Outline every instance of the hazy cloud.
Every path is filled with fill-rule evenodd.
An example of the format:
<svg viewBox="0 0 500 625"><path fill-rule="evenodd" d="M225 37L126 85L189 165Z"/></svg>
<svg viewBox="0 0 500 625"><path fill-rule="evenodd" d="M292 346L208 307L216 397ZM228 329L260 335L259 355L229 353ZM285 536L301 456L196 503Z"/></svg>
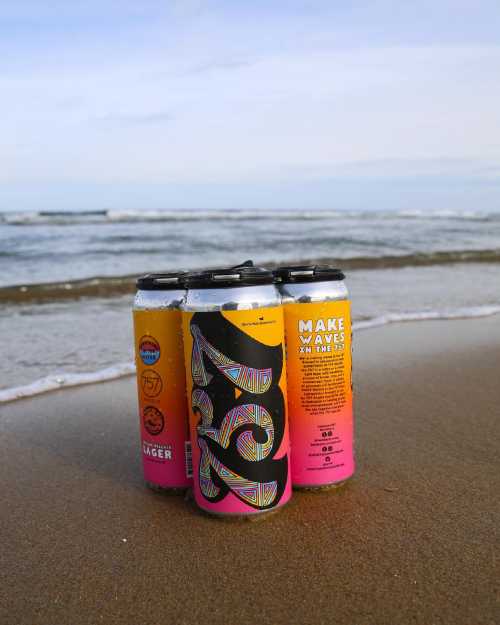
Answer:
<svg viewBox="0 0 500 625"><path fill-rule="evenodd" d="M500 47L492 36L499 31L500 5L489 0L406 3L357 1L346 4L316 1L194 2L159 3L152 0L73 3L22 1L0 6L0 136L0 182L12 189L53 185L61 193L71 184L96 190L105 186L142 189L133 196L138 203L152 201L144 190L150 184L159 198L156 206L190 201L194 207L231 198L234 204L265 200L284 206L309 193L311 206L340 201L383 202L378 180L396 188L418 178L423 186L432 184L434 195L425 196L429 205L443 197L435 192L440 176L447 201L479 201L470 195L470 180L493 187L499 171ZM489 203L500 202L500 197L488 196Z"/></svg>
<svg viewBox="0 0 500 625"><path fill-rule="evenodd" d="M170 123L174 118L174 116L167 112L163 112L132 113L122 113L118 112L114 113L110 113L93 119L99 122L113 124L117 124L125 126L144 125L162 125L166 123Z"/></svg>
<svg viewBox="0 0 500 625"><path fill-rule="evenodd" d="M229 60L211 61L195 65L182 72L185 75L194 75L217 71L228 71L250 66L255 63L255 61L234 59L235 60L227 59Z"/></svg>

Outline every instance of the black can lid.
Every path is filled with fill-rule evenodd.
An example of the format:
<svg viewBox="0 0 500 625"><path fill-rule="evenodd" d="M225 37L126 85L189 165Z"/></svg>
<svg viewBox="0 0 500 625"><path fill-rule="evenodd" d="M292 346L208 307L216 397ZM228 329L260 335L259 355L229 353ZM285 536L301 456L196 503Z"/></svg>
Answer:
<svg viewBox="0 0 500 625"><path fill-rule="evenodd" d="M220 288L250 286L275 283L276 279L272 271L245 263L234 267L209 269L204 271L188 273L186 280L186 286L189 288L213 289Z"/></svg>
<svg viewBox="0 0 500 625"><path fill-rule="evenodd" d="M344 273L338 268L327 265L297 265L293 266L284 266L277 268L274 272L276 277L283 283L299 283L308 282L331 281L342 281L345 277Z"/></svg>
<svg viewBox="0 0 500 625"><path fill-rule="evenodd" d="M168 273L155 273L147 274L138 278L136 282L136 285L139 290L177 290L185 288L185 280L187 273L185 272L172 272Z"/></svg>

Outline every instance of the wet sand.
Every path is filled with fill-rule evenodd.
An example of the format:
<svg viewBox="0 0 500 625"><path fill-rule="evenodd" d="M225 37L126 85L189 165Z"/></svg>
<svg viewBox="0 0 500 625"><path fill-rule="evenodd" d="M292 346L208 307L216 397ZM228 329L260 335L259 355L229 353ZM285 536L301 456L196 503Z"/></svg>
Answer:
<svg viewBox="0 0 500 625"><path fill-rule="evenodd" d="M358 471L355 478L342 490L323 493L299 492L283 511L258 522L230 522L205 517L181 497L158 495L142 487L134 380L130 378L115 382L65 390L0 407L1 498L0 621L3 625L164 624L365 624L479 625L499 622L498 581L494 552L498 544L500 476L500 316L485 319L401 324L357 333L354 352Z"/></svg>

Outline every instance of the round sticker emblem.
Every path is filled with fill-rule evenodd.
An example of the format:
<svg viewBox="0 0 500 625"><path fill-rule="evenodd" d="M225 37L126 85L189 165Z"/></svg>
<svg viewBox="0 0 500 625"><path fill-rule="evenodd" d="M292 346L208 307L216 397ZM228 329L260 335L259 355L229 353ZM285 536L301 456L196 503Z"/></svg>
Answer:
<svg viewBox="0 0 500 625"><path fill-rule="evenodd" d="M151 365L155 363L159 360L160 356L160 346L157 340L151 336L146 335L141 338L139 342L139 354L142 361L145 365Z"/></svg>
<svg viewBox="0 0 500 625"><path fill-rule="evenodd" d="M153 398L159 395L163 388L163 384L162 380L160 376L157 372L152 369L147 369L142 372L141 377L141 385L143 393L148 397Z"/></svg>
<svg viewBox="0 0 500 625"><path fill-rule="evenodd" d="M163 431L165 423L164 417L160 410L159 410L154 406L146 406L143 411L143 421L146 431L150 434L154 436L159 435Z"/></svg>

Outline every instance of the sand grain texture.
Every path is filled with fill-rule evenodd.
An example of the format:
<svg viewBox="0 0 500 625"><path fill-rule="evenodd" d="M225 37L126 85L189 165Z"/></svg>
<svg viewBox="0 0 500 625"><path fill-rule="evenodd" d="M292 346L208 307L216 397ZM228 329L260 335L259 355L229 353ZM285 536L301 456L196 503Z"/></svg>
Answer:
<svg viewBox="0 0 500 625"><path fill-rule="evenodd" d="M500 439L500 317L480 320L402 324L360 333L355 337L355 383L358 471L355 479L343 490L323 493L298 492L286 509L262 522L226 522L205 517L178 496L162 496L146 490L141 483L134 380L130 379L54 393L6 405L0 408L2 576L0 587L0 622L4 625L155 624L353 624L492 625L500 620L494 551L498 543L500 475L498 443Z"/></svg>

